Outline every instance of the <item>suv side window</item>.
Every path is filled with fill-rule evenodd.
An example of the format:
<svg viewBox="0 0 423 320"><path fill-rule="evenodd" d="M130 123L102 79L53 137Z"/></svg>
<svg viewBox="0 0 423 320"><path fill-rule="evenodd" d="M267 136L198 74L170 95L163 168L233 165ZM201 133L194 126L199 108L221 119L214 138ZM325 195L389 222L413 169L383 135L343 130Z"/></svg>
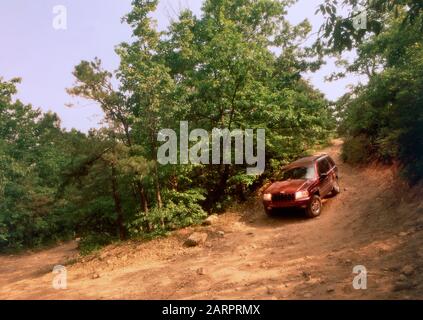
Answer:
<svg viewBox="0 0 423 320"><path fill-rule="evenodd" d="M331 168L335 167L335 163L333 159L332 158L328 156L326 159L327 159L331 167Z"/></svg>
<svg viewBox="0 0 423 320"><path fill-rule="evenodd" d="M325 158L321 160L319 160L318 164L318 168L319 174L326 173L330 170L330 166L328 160Z"/></svg>

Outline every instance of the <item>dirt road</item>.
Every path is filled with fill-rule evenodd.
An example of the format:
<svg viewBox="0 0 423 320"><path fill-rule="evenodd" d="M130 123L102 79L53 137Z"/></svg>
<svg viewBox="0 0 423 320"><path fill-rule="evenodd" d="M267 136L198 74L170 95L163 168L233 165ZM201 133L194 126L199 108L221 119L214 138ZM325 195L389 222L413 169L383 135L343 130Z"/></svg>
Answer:
<svg viewBox="0 0 423 320"><path fill-rule="evenodd" d="M407 189L394 181L392 169L377 167L359 169L350 167L339 160L341 141L335 140L334 145L323 151L332 155L340 166L340 179L342 191L337 197L325 200L322 216L311 221L295 211L276 218L269 218L265 216L259 199L255 199L219 217L218 221L210 226L203 226L181 230L164 239L158 239L147 243L133 242L109 247L89 257L78 258L75 243L70 243L42 252L0 257L0 299L210 299L423 299L423 219L422 188ZM52 288L53 266L64 263L67 267L67 290L56 290ZM367 290L354 290L352 283L354 278L353 267L362 264L367 270ZM182 244L193 231L208 233L208 239L203 246L188 248Z"/></svg>

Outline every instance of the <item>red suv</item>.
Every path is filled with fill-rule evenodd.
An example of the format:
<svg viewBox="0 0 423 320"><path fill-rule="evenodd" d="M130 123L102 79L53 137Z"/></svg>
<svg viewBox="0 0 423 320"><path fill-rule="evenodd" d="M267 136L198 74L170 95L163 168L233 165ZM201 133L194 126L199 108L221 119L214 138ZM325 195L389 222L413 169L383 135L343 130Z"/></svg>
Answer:
<svg viewBox="0 0 423 320"><path fill-rule="evenodd" d="M338 178L338 169L332 158L326 154L318 156L314 156L300 159L283 168L281 181L275 182L263 192L263 202L266 213L271 215L274 209L295 207L305 209L308 217L314 218L321 214L322 207L322 203L321 199L330 194L335 195L340 192L340 188Z"/></svg>

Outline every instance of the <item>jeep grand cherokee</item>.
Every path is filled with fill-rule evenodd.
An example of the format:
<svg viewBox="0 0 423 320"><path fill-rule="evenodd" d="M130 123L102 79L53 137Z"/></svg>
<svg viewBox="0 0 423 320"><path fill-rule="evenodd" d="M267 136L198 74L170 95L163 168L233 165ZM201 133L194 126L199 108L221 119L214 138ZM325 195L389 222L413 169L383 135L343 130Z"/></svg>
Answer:
<svg viewBox="0 0 423 320"><path fill-rule="evenodd" d="M274 209L295 207L305 209L307 216L312 218L320 215L322 210L322 203L321 199L330 194L336 195L340 192L340 188L338 178L338 169L332 158L325 154L324 155L308 157L300 159L283 168L281 180L274 183L263 192L263 202L266 213L270 215L273 213Z"/></svg>

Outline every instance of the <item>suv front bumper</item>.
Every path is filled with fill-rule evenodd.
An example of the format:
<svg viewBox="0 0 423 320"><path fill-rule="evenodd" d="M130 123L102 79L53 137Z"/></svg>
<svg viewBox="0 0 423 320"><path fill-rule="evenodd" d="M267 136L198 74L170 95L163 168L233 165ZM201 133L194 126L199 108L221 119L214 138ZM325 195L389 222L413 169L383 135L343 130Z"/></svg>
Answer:
<svg viewBox="0 0 423 320"><path fill-rule="evenodd" d="M306 208L309 204L311 200L311 197L309 197L304 199L292 201L263 201L263 204L266 210L278 209L285 208Z"/></svg>

